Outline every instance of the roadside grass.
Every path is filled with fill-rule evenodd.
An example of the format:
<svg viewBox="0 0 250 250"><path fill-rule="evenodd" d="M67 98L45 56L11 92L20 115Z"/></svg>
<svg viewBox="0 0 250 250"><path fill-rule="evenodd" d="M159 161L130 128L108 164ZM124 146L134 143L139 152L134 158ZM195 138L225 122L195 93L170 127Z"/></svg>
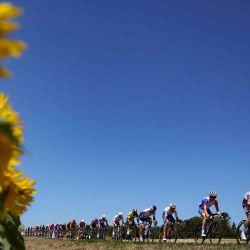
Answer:
<svg viewBox="0 0 250 250"><path fill-rule="evenodd" d="M232 243L226 243L218 245L213 245L207 244L201 245L197 245L193 243L184 243L170 244L148 243L134 243L124 242L102 241L78 241L74 240L54 239L29 237L25 239L26 250L52 250L57 249L77 250L116 250L114 249L128 250L175 250L179 249L184 250L204 250L202 249L209 250L216 250L214 249L223 250L250 249L250 244L242 246Z"/></svg>

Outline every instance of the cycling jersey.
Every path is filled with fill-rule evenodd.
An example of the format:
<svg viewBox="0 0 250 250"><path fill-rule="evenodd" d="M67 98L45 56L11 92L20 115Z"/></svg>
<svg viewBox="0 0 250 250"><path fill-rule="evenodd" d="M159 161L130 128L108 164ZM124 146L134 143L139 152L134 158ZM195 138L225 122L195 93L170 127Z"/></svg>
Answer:
<svg viewBox="0 0 250 250"><path fill-rule="evenodd" d="M154 211L150 208L148 208L144 210L139 214L139 217L140 221L144 221L148 220L151 216L153 216L153 220L155 220L155 211Z"/></svg>
<svg viewBox="0 0 250 250"><path fill-rule="evenodd" d="M121 220L124 225L124 220L123 216L119 215L116 215L113 220L113 223L117 225L119 225L119 224Z"/></svg>
<svg viewBox="0 0 250 250"><path fill-rule="evenodd" d="M247 192L244 197L242 202L242 206L247 217L250 215L250 205L248 203L250 200L250 192Z"/></svg>
<svg viewBox="0 0 250 250"><path fill-rule="evenodd" d="M103 218L101 218L100 217L99 222L100 227L105 228L108 224L108 223L107 219Z"/></svg>
<svg viewBox="0 0 250 250"><path fill-rule="evenodd" d="M96 228L98 224L98 220L93 220L90 225L91 227L92 228Z"/></svg>
<svg viewBox="0 0 250 250"><path fill-rule="evenodd" d="M82 222L82 220L79 224L80 228L86 227L85 226L85 222Z"/></svg>
<svg viewBox="0 0 250 250"><path fill-rule="evenodd" d="M137 216L138 218L137 212L135 216L133 211L131 211L130 213L129 211L128 217L127 215L128 220L134 220Z"/></svg>
<svg viewBox="0 0 250 250"><path fill-rule="evenodd" d="M204 211L204 209L205 204L207 208L209 208L214 205L218 204L218 203L217 199L212 200L211 201L209 197L204 197L206 198L202 199L201 203L199 204L199 208L203 209Z"/></svg>
<svg viewBox="0 0 250 250"><path fill-rule="evenodd" d="M163 210L162 217L165 224L166 219L170 220L171 222L174 221L173 214L174 214L176 219L178 219L178 214L176 210L174 211L171 210L170 207L167 207Z"/></svg>

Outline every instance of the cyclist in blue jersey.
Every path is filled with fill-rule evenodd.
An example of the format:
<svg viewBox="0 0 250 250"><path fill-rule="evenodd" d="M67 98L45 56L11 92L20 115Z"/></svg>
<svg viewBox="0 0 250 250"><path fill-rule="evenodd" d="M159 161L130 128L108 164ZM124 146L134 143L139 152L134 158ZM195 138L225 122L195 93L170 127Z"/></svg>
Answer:
<svg viewBox="0 0 250 250"><path fill-rule="evenodd" d="M202 225L202 229L201 236L204 237L206 236L205 229L205 225L207 221L208 220L209 220L212 213L210 209L210 207L214 205L218 214L218 215L222 216L221 215L219 208L217 197L217 193L213 191L211 193L210 191L209 197L204 197L199 205L199 211L198 209L199 214L203 217Z"/></svg>
<svg viewBox="0 0 250 250"><path fill-rule="evenodd" d="M140 213L138 217L139 217L140 223L140 241L143 241L143 237L145 230L145 224L151 222L151 216L153 216L153 221L152 223L156 224L157 223L155 217L155 215L157 208L154 204L151 208L148 208L144 210L141 212Z"/></svg>
<svg viewBox="0 0 250 250"><path fill-rule="evenodd" d="M108 225L108 221L106 215L102 215L100 219L99 218L98 228L98 232L97 236L99 239L100 234L101 236L101 231L105 231L105 230Z"/></svg>

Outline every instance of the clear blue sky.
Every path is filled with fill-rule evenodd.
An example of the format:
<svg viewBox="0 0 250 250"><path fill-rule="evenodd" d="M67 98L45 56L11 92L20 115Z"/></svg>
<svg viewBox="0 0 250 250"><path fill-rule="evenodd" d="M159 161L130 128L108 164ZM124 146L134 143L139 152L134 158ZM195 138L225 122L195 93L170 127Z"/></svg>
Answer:
<svg viewBox="0 0 250 250"><path fill-rule="evenodd" d="M124 1L70 0L19 1L13 1L25 9L25 14L19 19L23 28L14 35L29 43L29 49L20 60L11 60L6 65L16 74L10 81L1 81L1 89L10 95L15 109L21 112L21 116L25 123L25 142L26 154L23 158L22 169L37 181L35 201L21 219L25 225L62 222L72 219L79 220L83 218L88 221L105 213L110 220L119 211L126 213L135 206L140 210L157 204L159 220L162 210L171 202L176 202L181 219L198 215L197 208L199 201L212 190L218 191L221 210L229 213L236 222L244 218L241 203L244 193L249 190L250 142L250 14L250 4L249 0L233 1L193 1L154 1L150 0Z"/></svg>

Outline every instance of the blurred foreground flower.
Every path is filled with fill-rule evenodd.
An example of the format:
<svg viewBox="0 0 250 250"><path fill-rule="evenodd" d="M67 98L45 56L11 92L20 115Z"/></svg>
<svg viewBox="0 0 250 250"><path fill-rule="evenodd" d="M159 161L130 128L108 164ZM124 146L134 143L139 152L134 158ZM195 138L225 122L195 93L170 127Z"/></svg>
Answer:
<svg viewBox="0 0 250 250"><path fill-rule="evenodd" d="M4 195L4 201L0 212L4 218L9 212L10 212L18 216L19 216L26 210L26 206L30 204L33 199L32 195L36 192L33 188L35 181L31 180L30 181L28 177L23 177L21 172L12 167L8 167L3 176L2 177L1 183L3 183L0 188L1 189L2 187L2 191Z"/></svg>
<svg viewBox="0 0 250 250"><path fill-rule="evenodd" d="M4 93L0 93L0 249L16 249L21 250L25 249L23 237L18 229L20 222L20 217L33 200L33 196L35 193L34 187L35 181L29 179L29 177L23 176L23 173L15 168L16 166L20 164L20 157L23 152L22 150L23 136L23 128L22 123L19 118L19 114L12 109L12 107ZM19 57L21 53L27 46L23 43L24 42L11 40L6 38L9 33L14 31L18 28L17 24L12 22L12 19L20 15L21 13L21 9L12 5L9 3L0 3L0 61L1 61L9 57ZM0 77L9 77L11 73L0 64Z"/></svg>
<svg viewBox="0 0 250 250"><path fill-rule="evenodd" d="M23 140L23 132L22 123L19 118L19 114L17 112L13 111L8 99L4 94L0 92L0 156L1 154L0 161L0 170L1 172L6 169L7 165L6 162L12 165L17 165L20 163L18 159L21 153L20 146Z"/></svg>
<svg viewBox="0 0 250 250"><path fill-rule="evenodd" d="M6 59L8 57L19 57L24 49L26 48L26 44L21 41L16 41L5 38L7 34L14 31L18 28L18 24L13 22L12 23L12 19L20 15L22 11L21 10L20 8L16 7L9 3L0 3L0 60ZM0 65L0 77L8 77L11 75L9 71Z"/></svg>
<svg viewBox="0 0 250 250"><path fill-rule="evenodd" d="M23 176L22 172L17 170L15 166L20 163L19 157L21 156L22 152L21 148L23 140L23 130L22 123L19 118L19 114L12 109L11 105L8 101L8 99L4 94L0 92L0 249L24 249L24 241L18 229L20 222L19 218L30 204L33 200L33 196L35 193L34 187L35 181L29 179L29 177Z"/></svg>
<svg viewBox="0 0 250 250"><path fill-rule="evenodd" d="M22 131L22 124L17 113L13 111L11 106L8 101L8 98L4 94L0 93L0 192L3 196L2 201L0 204L0 217L3 218L10 212L18 216L22 214L33 199L32 195L36 192L33 188L35 181L30 181L28 177L22 176L22 172L16 170L14 166L20 163L19 161L19 157L22 151L21 151L20 147L23 140Z"/></svg>

